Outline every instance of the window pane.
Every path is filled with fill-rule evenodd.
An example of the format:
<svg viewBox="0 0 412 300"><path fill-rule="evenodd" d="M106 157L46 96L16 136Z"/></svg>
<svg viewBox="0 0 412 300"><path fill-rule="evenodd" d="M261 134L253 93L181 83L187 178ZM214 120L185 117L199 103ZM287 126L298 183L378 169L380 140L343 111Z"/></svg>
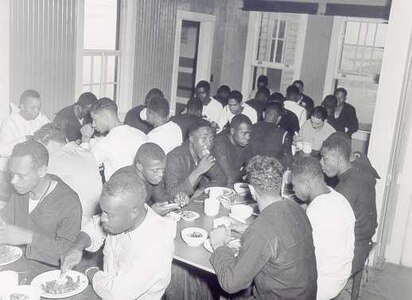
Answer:
<svg viewBox="0 0 412 300"><path fill-rule="evenodd" d="M83 85L82 88L82 93L86 92L90 92L91 90L91 86L89 85Z"/></svg>
<svg viewBox="0 0 412 300"><path fill-rule="evenodd" d="M275 61L275 62L280 63L282 62L283 50L283 41L279 40L277 44L276 54Z"/></svg>
<svg viewBox="0 0 412 300"><path fill-rule="evenodd" d="M100 83L101 73L101 57L99 56L94 56L93 59L93 77L92 82L95 83Z"/></svg>
<svg viewBox="0 0 412 300"><path fill-rule="evenodd" d="M281 87L282 75L282 70L278 69L274 69L268 68L267 71L267 73L269 85L270 90L275 91L280 91Z"/></svg>
<svg viewBox="0 0 412 300"><path fill-rule="evenodd" d="M352 72L353 72L354 68L355 61L355 57L356 47L352 46L348 46L346 44L343 48L341 60L340 69L341 71Z"/></svg>
<svg viewBox="0 0 412 300"><path fill-rule="evenodd" d="M360 75L363 76L373 76L375 73L375 69L372 63L372 48L364 48L363 51L363 57L362 70Z"/></svg>
<svg viewBox="0 0 412 300"><path fill-rule="evenodd" d="M375 23L369 23L366 37L365 45L369 46L373 46L374 44L374 39L377 26L377 24Z"/></svg>
<svg viewBox="0 0 412 300"><path fill-rule="evenodd" d="M282 38L282 40L285 36L286 22L285 20L281 20L280 23L279 33L278 38Z"/></svg>
<svg viewBox="0 0 412 300"><path fill-rule="evenodd" d="M346 25L345 38L344 43L347 44L357 44L359 29L360 24L357 22L347 22Z"/></svg>
<svg viewBox="0 0 412 300"><path fill-rule="evenodd" d="M268 41L265 39L259 39L258 50L257 56L257 60L266 61L267 57L268 45Z"/></svg>
<svg viewBox="0 0 412 300"><path fill-rule="evenodd" d="M115 70L116 62L117 58L114 56L111 56L107 57L107 67L106 71L107 75L106 82L114 82L115 80Z"/></svg>
<svg viewBox="0 0 412 300"><path fill-rule="evenodd" d="M376 35L375 46L378 47L382 47L382 49L385 45L386 36L387 24L378 24L377 34Z"/></svg>
<svg viewBox="0 0 412 300"><path fill-rule="evenodd" d="M91 71L91 60L89 56L84 56L83 59L83 66L82 83L85 84L89 84L91 81L90 75Z"/></svg>
<svg viewBox="0 0 412 300"><path fill-rule="evenodd" d="M114 50L116 46L117 16L117 0L84 0L84 49L110 49Z"/></svg>
<svg viewBox="0 0 412 300"><path fill-rule="evenodd" d="M271 43L271 47L270 60L272 63L274 60L274 54L276 50L275 47L276 49L276 39L273 39Z"/></svg>
<svg viewBox="0 0 412 300"><path fill-rule="evenodd" d="M275 18L273 22L274 22L273 27L273 38L277 38L278 34L277 36L277 31L279 19Z"/></svg>
<svg viewBox="0 0 412 300"><path fill-rule="evenodd" d="M359 38L359 43L357 44L361 45L365 45L366 36L367 30L367 23L361 23L360 33Z"/></svg>

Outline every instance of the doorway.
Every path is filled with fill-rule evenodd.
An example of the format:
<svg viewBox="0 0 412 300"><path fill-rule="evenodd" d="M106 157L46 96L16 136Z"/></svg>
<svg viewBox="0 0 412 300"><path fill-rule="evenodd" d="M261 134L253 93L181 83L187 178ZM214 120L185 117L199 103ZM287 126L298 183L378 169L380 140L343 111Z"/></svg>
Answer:
<svg viewBox="0 0 412 300"><path fill-rule="evenodd" d="M210 81L211 73L211 64L213 45L213 40L215 16L204 14L185 11L177 11L177 17L175 41L172 83L171 112L172 115L181 112L184 108L187 101L192 94L196 83L202 80Z"/></svg>

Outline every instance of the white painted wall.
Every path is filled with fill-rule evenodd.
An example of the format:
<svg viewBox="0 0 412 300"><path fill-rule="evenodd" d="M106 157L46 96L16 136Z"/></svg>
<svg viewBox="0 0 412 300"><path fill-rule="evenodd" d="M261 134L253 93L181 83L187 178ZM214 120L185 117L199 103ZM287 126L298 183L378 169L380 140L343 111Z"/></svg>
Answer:
<svg viewBox="0 0 412 300"><path fill-rule="evenodd" d="M393 174L390 174L391 158L392 149L397 130L397 122L399 114L399 109L406 86L405 78L408 70L406 69L408 56L412 39L412 1L394 0L392 6L382 67L379 88L375 110L370 142L369 149L369 157L373 165L377 170L381 177L377 185L377 201L378 217L381 217L382 207L386 190L391 183ZM399 201L399 210L405 210L408 208L402 206L406 203ZM392 261L389 251L386 257L388 261ZM400 226L406 226L405 222Z"/></svg>
<svg viewBox="0 0 412 300"><path fill-rule="evenodd" d="M9 72L10 54L10 0L0 0L0 62L0 125L4 118L8 115L9 110L10 92L10 72Z"/></svg>

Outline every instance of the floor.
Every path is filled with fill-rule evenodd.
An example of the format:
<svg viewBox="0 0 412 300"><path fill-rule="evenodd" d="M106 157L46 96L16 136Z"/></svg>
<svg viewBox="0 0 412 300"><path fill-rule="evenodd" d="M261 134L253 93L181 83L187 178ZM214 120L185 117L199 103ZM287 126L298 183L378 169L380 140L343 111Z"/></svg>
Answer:
<svg viewBox="0 0 412 300"><path fill-rule="evenodd" d="M408 268L386 263L383 269L376 269L370 268L368 273L364 272L359 299L360 300L412 300L412 268ZM336 300L350 300L351 282L348 283L343 292L339 296Z"/></svg>

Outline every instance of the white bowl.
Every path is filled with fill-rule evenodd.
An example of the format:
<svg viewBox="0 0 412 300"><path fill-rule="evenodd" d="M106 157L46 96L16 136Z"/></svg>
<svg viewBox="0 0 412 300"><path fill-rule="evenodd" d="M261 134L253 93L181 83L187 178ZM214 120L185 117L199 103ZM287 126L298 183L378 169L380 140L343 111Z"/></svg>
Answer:
<svg viewBox="0 0 412 300"><path fill-rule="evenodd" d="M205 193L209 194L209 197L214 198L216 198L220 196L227 196L227 197L232 195L235 193L233 189L228 188L224 187L210 187L205 189Z"/></svg>
<svg viewBox="0 0 412 300"><path fill-rule="evenodd" d="M14 294L18 294L27 296L31 300L39 300L41 295L41 292L37 287L29 285L19 285L9 290L4 299L10 299L10 297Z"/></svg>
<svg viewBox="0 0 412 300"><path fill-rule="evenodd" d="M235 183L234 186L234 190L241 196L245 196L250 192L249 187L250 186L246 183Z"/></svg>
<svg viewBox="0 0 412 300"><path fill-rule="evenodd" d="M252 215L253 212L253 208L247 205L239 204L240 205L235 205L231 207L231 216L236 219L243 222Z"/></svg>
<svg viewBox="0 0 412 300"><path fill-rule="evenodd" d="M190 246L193 247L197 247L201 245L206 240L208 235L207 231L201 228L197 227L190 227L183 229L181 232L181 236L184 241ZM200 236L193 236L194 234L198 234Z"/></svg>

